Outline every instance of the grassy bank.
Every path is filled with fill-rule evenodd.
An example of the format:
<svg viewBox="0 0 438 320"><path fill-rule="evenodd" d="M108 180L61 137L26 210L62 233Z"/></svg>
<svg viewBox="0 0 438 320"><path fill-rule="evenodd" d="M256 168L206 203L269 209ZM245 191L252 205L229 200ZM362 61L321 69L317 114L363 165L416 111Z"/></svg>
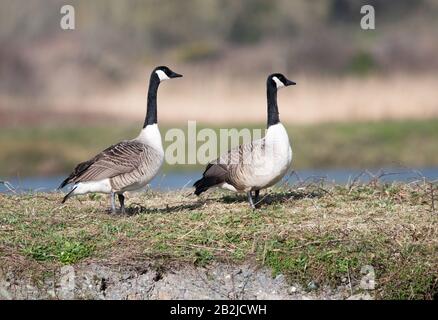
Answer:
<svg viewBox="0 0 438 320"><path fill-rule="evenodd" d="M217 261L228 263L252 262L257 265L269 267L274 275L283 273L291 283L305 284L310 281L335 286L348 279L357 284L362 277L361 268L370 264L376 272L376 288L374 292L377 298L418 299L436 299L438 290L438 240L437 185L423 184L415 185L373 185L351 187L310 185L278 188L265 195L260 210L249 210L245 198L216 191L198 200L187 190L165 194L152 192L131 195L128 199L129 215L109 215L106 211L108 204L108 197L97 195L82 196L60 205L61 194L0 195L0 264L3 269L41 274L63 264L73 264L83 261L106 261L120 265L133 265L146 259L154 262L159 269L174 264L193 264L202 266Z"/></svg>
<svg viewBox="0 0 438 320"><path fill-rule="evenodd" d="M409 167L438 166L438 119L436 120L389 122L304 125L291 125L287 127L291 138L294 152L294 160L293 165L295 169L340 167L345 168L366 168L403 165ZM134 137L138 132L137 125L110 126L106 125L94 126L55 126L13 128L9 127L0 128L0 177L17 176L60 174L68 172L79 162L88 159L111 144L126 138ZM191 165L165 165L165 170L201 169L201 166ZM264 123L257 126L242 126L236 128L264 128ZM161 126L161 131L163 136L169 127ZM232 128L229 124L221 128ZM166 147L171 142L164 142ZM186 132L188 128L180 127ZM219 127L213 129L218 131Z"/></svg>

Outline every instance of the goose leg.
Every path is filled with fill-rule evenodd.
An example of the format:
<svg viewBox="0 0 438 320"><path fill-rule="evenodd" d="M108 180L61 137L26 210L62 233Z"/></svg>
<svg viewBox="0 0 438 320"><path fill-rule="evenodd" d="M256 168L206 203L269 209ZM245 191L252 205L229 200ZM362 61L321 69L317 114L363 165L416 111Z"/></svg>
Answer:
<svg viewBox="0 0 438 320"><path fill-rule="evenodd" d="M258 205L259 200L259 196L260 190L255 190L255 200L254 198L255 205Z"/></svg>
<svg viewBox="0 0 438 320"><path fill-rule="evenodd" d="M118 194L118 199L120 203L120 210L123 215L125 212L125 206L124 202L125 198L123 194Z"/></svg>
<svg viewBox="0 0 438 320"><path fill-rule="evenodd" d="M256 209L255 208L251 192L252 191L248 192L247 191L248 200L252 209Z"/></svg>
<svg viewBox="0 0 438 320"><path fill-rule="evenodd" d="M112 214L115 214L116 213L115 200L115 193L113 192L111 192L111 208Z"/></svg>

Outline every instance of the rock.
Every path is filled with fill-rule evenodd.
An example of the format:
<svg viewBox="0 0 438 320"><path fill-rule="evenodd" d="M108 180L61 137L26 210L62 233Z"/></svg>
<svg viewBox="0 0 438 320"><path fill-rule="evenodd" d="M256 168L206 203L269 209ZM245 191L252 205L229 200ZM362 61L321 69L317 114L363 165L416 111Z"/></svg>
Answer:
<svg viewBox="0 0 438 320"><path fill-rule="evenodd" d="M374 290L375 288L375 273L374 268L370 265L366 265L361 268L361 274L365 275L361 278L360 284L360 288L366 290Z"/></svg>
<svg viewBox="0 0 438 320"><path fill-rule="evenodd" d="M348 300L373 300L373 299L369 293L361 293L350 296L346 299Z"/></svg>
<svg viewBox="0 0 438 320"><path fill-rule="evenodd" d="M168 293L170 292L159 291L158 294L158 299L161 300L168 300L172 299L172 296Z"/></svg>
<svg viewBox="0 0 438 320"><path fill-rule="evenodd" d="M284 281L285 279L284 275L280 274L276 276L275 280L278 281Z"/></svg>
<svg viewBox="0 0 438 320"><path fill-rule="evenodd" d="M375 288L375 282L374 278L363 277L360 282L360 288L364 290L374 290Z"/></svg>
<svg viewBox="0 0 438 320"><path fill-rule="evenodd" d="M308 290L310 290L310 291L318 289L318 284L316 282L312 281L310 281L307 286Z"/></svg>
<svg viewBox="0 0 438 320"><path fill-rule="evenodd" d="M300 300L327 299L343 299L349 297L343 295L344 287L329 290L320 284L312 281L304 288L297 284L291 284L287 282L284 276L272 277L272 273L269 269L257 268L250 264L237 266L217 263L204 268L198 268L190 265L175 269L163 271L158 281L153 267L146 267L142 264L141 273L134 268L127 268L115 267L93 263L83 263L75 266L74 277L70 277L73 273L58 273L59 277L55 279L47 279L36 287L30 279L22 279L11 276L10 281L0 280L0 298L7 299L52 299L52 288L56 288L57 297L65 299L73 298L78 299L195 299L201 300L208 299L296 299ZM58 296L61 284L67 291ZM369 298L370 296L360 298Z"/></svg>
<svg viewBox="0 0 438 320"><path fill-rule="evenodd" d="M295 286L291 286L288 290L289 295L290 294L293 294L297 292L297 288Z"/></svg>
<svg viewBox="0 0 438 320"><path fill-rule="evenodd" d="M7 288L8 286L2 283L0 283L0 300L11 300L12 298L12 296L9 292Z"/></svg>

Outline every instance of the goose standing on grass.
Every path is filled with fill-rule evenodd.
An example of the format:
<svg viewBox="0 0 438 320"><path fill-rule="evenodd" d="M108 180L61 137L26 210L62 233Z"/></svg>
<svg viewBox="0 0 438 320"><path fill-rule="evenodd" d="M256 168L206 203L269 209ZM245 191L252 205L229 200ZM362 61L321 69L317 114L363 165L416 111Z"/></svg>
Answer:
<svg viewBox="0 0 438 320"><path fill-rule="evenodd" d="M280 122L277 101L277 91L281 88L291 85L295 85L296 83L287 79L283 74L275 73L267 77L267 131L265 137L240 146L231 150L217 159L209 163L204 171L202 179L195 182L195 194L199 195L212 187L218 186L236 192L246 192L250 206L255 209L254 200L257 205L260 190L271 186L278 182L285 174L290 166L292 158L292 152L289 141L288 135L284 127ZM253 191L255 196L253 201Z"/></svg>
<svg viewBox="0 0 438 320"><path fill-rule="evenodd" d="M157 92L160 82L174 78L183 77L165 66L161 66L154 69L150 77L147 105L147 112L143 128L140 133L135 139L123 141L109 147L91 159L77 165L74 170L62 183L59 188L62 188L70 183L74 184L72 189L63 199L62 204L71 196L95 192L111 194L111 212L116 213L115 202L116 193L119 199L121 213L125 210L123 192L137 190L145 186L157 173L161 167L164 159L164 154L161 137L157 123Z"/></svg>

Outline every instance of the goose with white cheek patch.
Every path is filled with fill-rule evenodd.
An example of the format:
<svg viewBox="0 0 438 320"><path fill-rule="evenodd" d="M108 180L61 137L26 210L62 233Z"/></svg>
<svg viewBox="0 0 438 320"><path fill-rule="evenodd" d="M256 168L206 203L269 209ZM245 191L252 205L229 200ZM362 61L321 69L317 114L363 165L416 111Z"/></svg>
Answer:
<svg viewBox="0 0 438 320"><path fill-rule="evenodd" d="M91 159L77 165L72 173L61 183L60 188L73 183L73 188L63 199L62 203L72 196L90 193L102 193L111 194L111 212L116 213L115 199L117 193L120 204L120 210L123 214L125 210L123 192L137 190L147 185L158 172L164 162L164 152L161 137L157 123L157 93L160 83L165 80L182 77L165 66L159 66L152 71L149 84L147 104L147 111L143 128L138 136L131 140L125 140L109 147Z"/></svg>
<svg viewBox="0 0 438 320"><path fill-rule="evenodd" d="M259 191L275 184L285 175L291 165L292 157L292 151L287 132L284 127L280 122L277 101L277 91L281 88L297 84L278 72L267 77L267 129L265 137L240 146L231 150L217 159L209 163L204 171L202 179L195 182L195 194L198 195L213 187L219 187L236 192L246 193L251 207L254 209L259 197ZM254 193L255 199L252 198Z"/></svg>

